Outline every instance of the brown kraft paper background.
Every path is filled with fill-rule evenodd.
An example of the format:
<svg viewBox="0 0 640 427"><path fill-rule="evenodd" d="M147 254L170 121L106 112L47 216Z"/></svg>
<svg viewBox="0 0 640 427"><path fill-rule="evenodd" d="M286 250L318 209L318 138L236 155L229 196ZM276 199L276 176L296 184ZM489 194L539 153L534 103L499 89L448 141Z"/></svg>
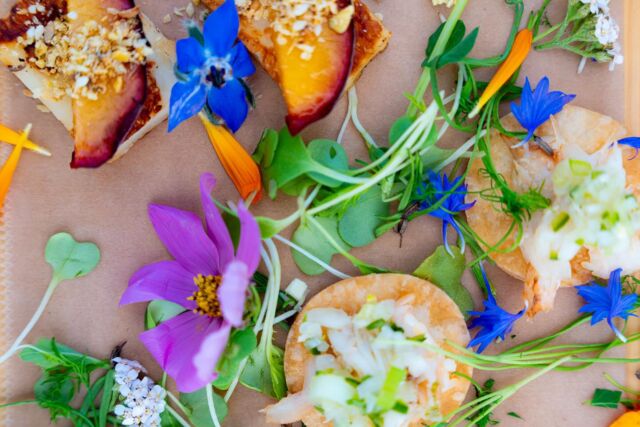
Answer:
<svg viewBox="0 0 640 427"><path fill-rule="evenodd" d="M142 266L168 257L147 219L147 204L160 203L200 212L198 180L201 173L212 170L219 179L218 200L235 200L239 197L222 169L198 119L188 121L168 136L165 122L137 144L125 157L98 170L70 170L71 138L52 115L38 111L35 101L22 95L23 85L4 69L0 74L2 122L17 130L33 122L32 139L53 151L52 159L25 152L10 191L0 226L0 243L5 242L0 257L0 344L5 348L28 321L41 298L51 273L42 255L47 238L58 231L68 231L81 240L95 241L101 248L102 260L96 271L81 280L64 284L57 290L42 319L26 341L34 342L40 337L50 337L96 357L105 358L116 344L126 339L125 357L139 359L157 380L161 371L136 338L143 329L144 303L120 308L117 303L131 275ZM385 143L389 127L408 105L403 93L413 91L418 78L427 38L439 24L438 12L428 0L367 0L373 11L383 13L385 25L394 33L389 48L368 67L357 85L361 120L377 141ZM578 373L552 373L533 383L502 405L495 414L504 427L607 426L619 412L584 405L596 387L608 387L602 372L608 372L621 381L624 377L624 366L598 365ZM605 65L588 64L583 74L577 76L578 59L566 52L533 53L526 61L522 74L537 82L543 74L550 75L553 89L578 94L575 103L623 120L623 66L610 73ZM425 216L411 223L400 250L397 235L389 233L367 248L356 250L356 255L372 263L410 273L441 242L440 223ZM481 27L475 56L482 57L501 53L514 16L503 0L471 0L463 16L468 28ZM261 70L249 81L257 97L257 107L236 137L252 152L264 127L278 128L284 124L284 105L276 85ZM516 341L546 335L575 318L581 302L573 289L560 290L554 312L538 316L534 322L521 322L516 329ZM39 370L15 357L0 368L0 402L30 398ZM254 427L267 425L259 410L271 402L268 398L239 387L230 404L230 413L224 425ZM144 0L136 2L170 39L183 36L176 15L170 25L162 24L162 18L178 6L186 6L186 1ZM47 411L28 405L0 412L0 426L45 426L50 424ZM488 273L497 286L500 302L513 312L521 308L521 284L491 266ZM307 141L317 137L335 138L347 107L344 96L331 115L303 132ZM285 271L283 285L295 277L306 279L315 293L336 280L329 274L311 278L300 276L287 248L279 248ZM274 202L262 201L256 212L281 218L294 209L294 201L283 197ZM579 328L569 339L579 342L611 338L605 326ZM533 371L510 371L498 374L475 373L480 382L492 376L500 388L526 376ZM352 131L344 141L350 153L363 156L362 144ZM480 304L480 297L469 273L463 279ZM450 133L444 144L458 146L464 138ZM612 0L618 21L622 24L622 0ZM356 270L340 259L334 265L353 275ZM526 0L526 14L541 2ZM520 414L524 421L505 415L512 410ZM3 14L11 3L3 0ZM442 84L449 94L453 87Z"/></svg>

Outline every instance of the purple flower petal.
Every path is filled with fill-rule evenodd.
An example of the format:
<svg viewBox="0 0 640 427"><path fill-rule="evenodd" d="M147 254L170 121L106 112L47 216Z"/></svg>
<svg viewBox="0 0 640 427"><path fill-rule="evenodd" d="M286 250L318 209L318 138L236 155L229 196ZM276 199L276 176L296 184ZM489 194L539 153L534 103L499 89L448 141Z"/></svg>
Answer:
<svg viewBox="0 0 640 427"><path fill-rule="evenodd" d="M193 358L193 362L195 366L197 377L207 384L212 381L212 376L218 376L215 372L217 364L227 345L231 329L231 325L218 319L219 324L216 329L210 328L206 337L202 342L198 351Z"/></svg>
<svg viewBox="0 0 640 427"><path fill-rule="evenodd" d="M213 56L224 57L231 49L236 41L239 29L239 19L236 5L234 0L226 0L223 4L208 16L204 24L203 33L206 47Z"/></svg>
<svg viewBox="0 0 640 427"><path fill-rule="evenodd" d="M260 257L260 249L261 235L259 227L256 221L241 201L238 206L238 215L241 225L241 229L238 247L236 254L236 258L245 264L250 274L254 273L259 265Z"/></svg>
<svg viewBox="0 0 640 427"><path fill-rule="evenodd" d="M201 200L205 216L206 224L206 230L209 237L216 247L219 255L219 266L225 266L234 258L234 247L226 225L219 211L212 198L211 194L216 186L216 179L214 175L209 173L204 173L200 179L200 184Z"/></svg>
<svg viewBox="0 0 640 427"><path fill-rule="evenodd" d="M200 219L193 213L166 206L156 205L149 205L149 217L159 237L171 255L175 259L187 270L195 275L199 274L208 275L216 275L220 273L218 262L219 256L216 248L205 232Z"/></svg>
<svg viewBox="0 0 640 427"><path fill-rule="evenodd" d="M131 278L127 289L120 300L120 305L150 301L155 300L167 300L183 306L187 309L191 310L196 308L195 302L187 300L197 290L197 286L193 283L193 274L184 269L177 261L163 261L154 264L148 265L137 271Z"/></svg>
<svg viewBox="0 0 640 427"><path fill-rule="evenodd" d="M201 367L196 366L195 357L200 354L203 344L210 335L216 336L217 342L226 344L230 328L220 319L212 319L206 316L197 315L192 312L187 312L164 322L155 328L141 334L140 339L165 372L175 380L178 390L186 393L195 391L205 386L216 378L214 370L218 360L212 357L209 363L212 368L207 377L200 375L203 371ZM210 352L210 356L216 355ZM200 359L199 365L203 364Z"/></svg>
<svg viewBox="0 0 640 427"><path fill-rule="evenodd" d="M221 284L217 293L222 313L225 320L235 327L241 326L242 324L247 289L249 285L251 277L246 265L242 262L237 260L231 262L226 268L223 275Z"/></svg>

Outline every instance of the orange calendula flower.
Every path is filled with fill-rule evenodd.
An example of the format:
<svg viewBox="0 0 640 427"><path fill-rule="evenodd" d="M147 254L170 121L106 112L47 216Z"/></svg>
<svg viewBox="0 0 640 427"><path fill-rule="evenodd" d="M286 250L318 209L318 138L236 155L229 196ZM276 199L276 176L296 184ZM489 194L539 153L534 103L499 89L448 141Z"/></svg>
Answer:
<svg viewBox="0 0 640 427"><path fill-rule="evenodd" d="M22 133L14 149L0 171L0 207L2 207L10 186L23 149L26 145L31 128L30 123Z"/></svg>
<svg viewBox="0 0 640 427"><path fill-rule="evenodd" d="M225 171L232 181L243 199L257 201L261 198L262 188L260 171L257 164L249 154L227 129L222 126L216 125L210 122L206 116L200 114L199 116L205 127L211 142Z"/></svg>
<svg viewBox="0 0 640 427"><path fill-rule="evenodd" d="M470 114L469 118L475 117L491 98L495 95L520 67L528 55L531 49L533 38L533 34L531 30L527 29L523 29L517 34L511 51L505 60L498 69L496 73L490 81L476 106Z"/></svg>

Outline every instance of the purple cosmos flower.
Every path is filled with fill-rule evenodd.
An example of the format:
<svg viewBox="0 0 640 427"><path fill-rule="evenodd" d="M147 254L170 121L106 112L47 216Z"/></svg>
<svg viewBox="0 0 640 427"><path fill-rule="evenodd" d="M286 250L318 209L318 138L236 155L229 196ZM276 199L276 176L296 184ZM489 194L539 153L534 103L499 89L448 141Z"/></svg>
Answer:
<svg viewBox="0 0 640 427"><path fill-rule="evenodd" d="M187 311L140 335L141 340L167 374L173 378L180 392L194 392L216 379L215 369L219 358L225 349L231 329L242 325L247 288L259 264L260 232L257 223L241 202L237 208L241 231L236 252L227 228L210 195L216 184L213 174L203 174L200 181L200 190L205 219L204 229L201 219L193 213L166 206L149 205L149 216L158 236L174 259L145 266L133 275L126 291L120 300L120 305L157 300L167 300L183 306Z"/></svg>
<svg viewBox="0 0 640 427"><path fill-rule="evenodd" d="M625 145L631 147L635 149L635 155L629 160L631 160L635 159L638 155L640 151L640 137L629 137L627 138L619 139L618 144Z"/></svg>
<svg viewBox="0 0 640 427"><path fill-rule="evenodd" d="M246 47L237 40L239 25L239 18L234 0L226 0L221 6L208 16L205 22L202 36L204 44L193 37L180 40L176 43L177 69L184 79L173 86L170 100L169 131L171 131L181 123L199 113L207 104L211 111L222 118L230 129L235 133L241 126L248 115L247 86L242 80L256 72Z"/></svg>
<svg viewBox="0 0 640 427"><path fill-rule="evenodd" d="M506 335L511 332L516 321L520 319L526 311L526 307L516 314L512 314L506 311L499 306L493 294L492 289L482 263L479 263L480 268L487 292L487 298L484 302L484 311L469 311L468 314L474 317L469 326L470 330L480 328L477 334L470 342L468 348L479 346L477 352L482 353L490 344L498 339L505 340Z"/></svg>
<svg viewBox="0 0 640 427"><path fill-rule="evenodd" d="M419 210L427 210L442 200L444 200L438 209L428 212L429 215L443 220L442 235L447 252L452 253L449 247L447 238L448 226L451 225L457 233L461 240L461 246L463 253L465 245L464 237L458 225L455 220L454 216L473 207L476 202L466 204L464 199L467 193L467 188L466 184L458 185L463 177L458 177L451 182L446 174L440 175L432 171L428 171L429 182L422 184L417 190L417 196L420 201L419 206Z"/></svg>
<svg viewBox="0 0 640 427"><path fill-rule="evenodd" d="M592 313L591 325L595 325L601 321L606 319L610 327L622 342L626 342L626 339L620 331L614 325L613 320L618 317L624 320L631 316L638 317L632 313L639 296L635 294L623 295L621 277L622 269L617 269L611 273L606 287L601 286L596 283L589 285L583 285L576 288L579 294L587 303L578 311L582 313Z"/></svg>
<svg viewBox="0 0 640 427"><path fill-rule="evenodd" d="M565 105L572 101L576 95L569 95L559 91L549 92L549 79L545 76L538 84L533 92L531 88L529 80L527 77L522 93L520 106L515 103L511 103L511 111L522 127L526 129L528 133L525 139L514 147L522 146L532 139L537 128L546 122L553 115L558 113L563 109Z"/></svg>

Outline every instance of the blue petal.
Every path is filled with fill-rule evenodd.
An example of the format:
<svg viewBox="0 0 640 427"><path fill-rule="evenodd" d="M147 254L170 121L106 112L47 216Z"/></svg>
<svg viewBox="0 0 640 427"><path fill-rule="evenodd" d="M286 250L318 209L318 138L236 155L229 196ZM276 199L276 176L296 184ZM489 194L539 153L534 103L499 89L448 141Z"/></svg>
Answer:
<svg viewBox="0 0 640 427"><path fill-rule="evenodd" d="M511 102L511 111L523 128L527 130L527 135L525 139L515 146L517 147L523 145L533 138L535 131L553 115L559 113L567 103L571 102L575 97L575 95L568 95L559 91L549 92L549 81L548 77L544 77L532 92L529 80L527 77L522 93L520 105Z"/></svg>
<svg viewBox="0 0 640 427"><path fill-rule="evenodd" d="M229 81L220 89L213 88L209 91L208 100L208 104L212 111L223 119L232 132L236 132L243 124L248 114L248 105L246 100L246 96L244 88L238 80L234 79Z"/></svg>
<svg viewBox="0 0 640 427"><path fill-rule="evenodd" d="M196 77L187 82L177 82L172 89L170 101L170 110L168 122L169 132L176 128L182 122L194 116L201 111L205 104L206 100L206 86L200 84L200 79Z"/></svg>
<svg viewBox="0 0 640 427"><path fill-rule="evenodd" d="M203 46L194 38L189 37L184 39L178 40L176 43L177 64L179 71L187 74L193 72L193 71L202 67L206 60Z"/></svg>
<svg viewBox="0 0 640 427"><path fill-rule="evenodd" d="M250 76L254 74L256 70L249 53L244 44L240 42L233 47L231 54L232 56L230 62L232 66L233 70L234 77L240 78L244 78Z"/></svg>
<svg viewBox="0 0 640 427"><path fill-rule="evenodd" d="M203 32L205 41L205 46L209 51L211 55L219 57L226 57L230 52L238 36L239 24L239 19L236 6L234 0L226 0L221 6L209 15L204 24Z"/></svg>
<svg viewBox="0 0 640 427"><path fill-rule="evenodd" d="M632 160L636 158L640 152L640 137L627 137L629 138L625 138L618 141L618 144L625 145L631 147L635 149L635 155L630 159Z"/></svg>

